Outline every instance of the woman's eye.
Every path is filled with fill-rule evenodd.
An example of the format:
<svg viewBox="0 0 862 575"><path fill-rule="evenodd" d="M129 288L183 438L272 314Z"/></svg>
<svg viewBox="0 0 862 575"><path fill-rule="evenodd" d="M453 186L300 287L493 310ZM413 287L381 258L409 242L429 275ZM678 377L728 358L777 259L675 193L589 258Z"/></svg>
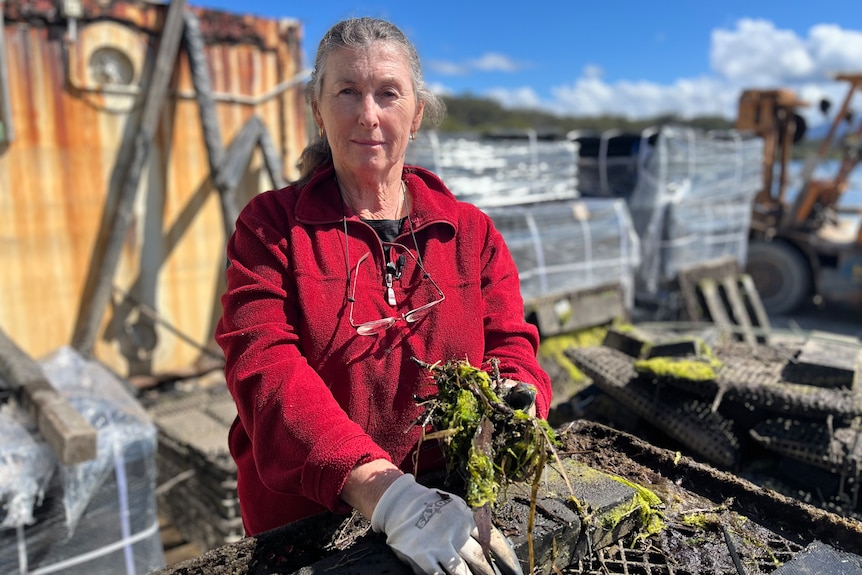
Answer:
<svg viewBox="0 0 862 575"><path fill-rule="evenodd" d="M399 97L399 93L398 90L394 89L384 89L379 92L383 98L390 99Z"/></svg>

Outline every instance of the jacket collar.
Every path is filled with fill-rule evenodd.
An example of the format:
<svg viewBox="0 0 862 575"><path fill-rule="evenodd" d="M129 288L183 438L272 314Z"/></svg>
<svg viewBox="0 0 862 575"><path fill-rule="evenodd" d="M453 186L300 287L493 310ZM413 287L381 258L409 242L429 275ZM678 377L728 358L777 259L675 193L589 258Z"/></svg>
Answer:
<svg viewBox="0 0 862 575"><path fill-rule="evenodd" d="M405 166L403 177L413 199L413 209L411 213L413 224L417 229L433 222L445 222L457 231L457 222L454 216L457 212L457 200L438 177L426 169L416 166ZM296 204L295 213L297 220L309 224L323 224L341 221L344 213L341 196L335 178L333 165L329 164L317 169L308 182L297 190L299 195Z"/></svg>

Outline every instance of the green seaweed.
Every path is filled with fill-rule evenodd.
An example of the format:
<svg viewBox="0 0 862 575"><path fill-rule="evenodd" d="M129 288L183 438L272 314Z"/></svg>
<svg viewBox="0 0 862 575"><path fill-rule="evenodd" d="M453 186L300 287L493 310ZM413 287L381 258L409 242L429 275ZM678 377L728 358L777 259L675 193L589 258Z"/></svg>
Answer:
<svg viewBox="0 0 862 575"><path fill-rule="evenodd" d="M440 439L448 472L460 476L465 483L467 504L473 508L479 508L487 504L494 505L509 483L531 479L542 470L545 461L558 443L553 430L545 420L508 406L498 392L502 387L502 381L495 368L493 374L475 367L464 361L429 364L416 360L418 364L430 371L437 386L437 393L433 397L419 399L425 407L424 421L432 425L434 432L424 437ZM475 448L474 442L482 417L488 418L493 426L490 443L481 450Z"/></svg>
<svg viewBox="0 0 862 575"><path fill-rule="evenodd" d="M466 467L469 477L467 484L466 500L471 507L475 508L494 503L498 497L500 486L495 479L494 461L490 457L472 448L469 451Z"/></svg>
<svg viewBox="0 0 862 575"><path fill-rule="evenodd" d="M634 362L634 368L638 373L654 375L658 377L667 377L681 380L702 381L710 381L716 379L716 370L722 365L717 360L703 359L660 357L655 357L650 359L639 359Z"/></svg>
<svg viewBox="0 0 862 575"><path fill-rule="evenodd" d="M703 512L697 512L695 513L687 513L682 516L682 521L684 525L695 528L705 530L709 525L718 524L717 516L711 516Z"/></svg>
<svg viewBox="0 0 862 575"><path fill-rule="evenodd" d="M643 486L616 475L610 475L617 481L626 485L634 490L636 495L630 506L629 511L637 511L642 529L639 537L643 538L658 533L663 530L666 526L663 519L663 514L659 508L664 504L659 497L650 490ZM620 519L629 514L625 513L620 516Z"/></svg>
<svg viewBox="0 0 862 575"><path fill-rule="evenodd" d="M601 344L608 330L604 325L596 327L542 338L539 349L540 356L550 359L563 368L574 383L580 383L588 380L587 376L571 361L565 353L566 350L573 347L577 348L597 346Z"/></svg>

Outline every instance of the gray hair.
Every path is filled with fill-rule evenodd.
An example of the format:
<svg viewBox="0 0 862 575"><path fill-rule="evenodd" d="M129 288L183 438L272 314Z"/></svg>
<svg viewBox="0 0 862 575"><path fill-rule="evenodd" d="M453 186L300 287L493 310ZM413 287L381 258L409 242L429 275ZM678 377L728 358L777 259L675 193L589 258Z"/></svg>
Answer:
<svg viewBox="0 0 862 575"><path fill-rule="evenodd" d="M364 17L344 20L331 27L320 41L316 56L314 69L306 86L306 101L310 104L318 102L329 57L335 51L341 48L367 48L375 42L388 42L401 51L410 68L413 86L418 102L424 103L423 121L432 126L439 125L445 114L445 104L439 97L432 93L425 83L418 55L413 45L400 29L390 22L380 19ZM318 166L331 161L331 150L324 137L316 137L303 151L297 165L300 170L300 181L306 181Z"/></svg>

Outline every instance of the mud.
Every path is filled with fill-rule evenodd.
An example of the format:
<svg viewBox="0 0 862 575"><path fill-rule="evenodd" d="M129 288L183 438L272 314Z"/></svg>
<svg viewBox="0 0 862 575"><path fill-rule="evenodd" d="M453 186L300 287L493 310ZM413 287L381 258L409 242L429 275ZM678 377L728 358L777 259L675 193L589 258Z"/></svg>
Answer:
<svg viewBox="0 0 862 575"><path fill-rule="evenodd" d="M647 488L661 499L664 529L648 537L637 531L622 536L617 542L601 549L584 549L572 554L541 553L536 572L596 575L636 574L649 575L738 575L730 546L748 575L773 573L817 540L844 552L862 555L862 523L817 508L669 450L659 448L632 435L593 422L579 420L557 429L563 445L560 455ZM394 558L379 536L368 532L365 520L326 515L311 523L301 522L213 550L197 558L161 571L157 575L299 573L355 574L376 573L409 573L409 569ZM511 515L501 514L496 517L505 532L508 522L523 522L523 512L512 511ZM539 517L573 515L569 506L543 510ZM557 531L556 538L570 534Z"/></svg>
<svg viewBox="0 0 862 575"><path fill-rule="evenodd" d="M838 549L858 554L862 551L862 523L819 509L673 452L659 448L636 437L595 423L580 421L572 424L562 436L567 454L599 469L613 469L617 474L652 489L665 503L664 518L668 528L654 537L614 546L589 556L563 573L652 573L695 574L716 573L738 575L724 533L725 529L748 573L771 573L813 541L825 541Z"/></svg>

